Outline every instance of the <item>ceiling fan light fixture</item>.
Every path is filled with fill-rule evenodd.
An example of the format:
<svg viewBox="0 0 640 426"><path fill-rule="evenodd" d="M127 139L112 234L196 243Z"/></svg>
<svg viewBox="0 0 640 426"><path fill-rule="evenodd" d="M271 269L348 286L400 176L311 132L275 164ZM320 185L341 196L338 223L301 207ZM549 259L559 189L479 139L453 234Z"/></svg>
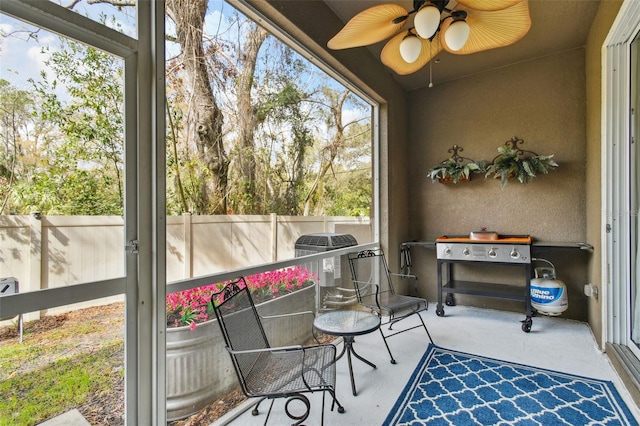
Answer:
<svg viewBox="0 0 640 426"><path fill-rule="evenodd" d="M465 44L469 38L470 33L470 29L469 25L466 21L462 20L455 20L446 30L444 34L444 41L449 49L453 51L457 51L461 49Z"/></svg>
<svg viewBox="0 0 640 426"><path fill-rule="evenodd" d="M438 29L440 22L440 10L436 6L428 5L419 10L414 17L414 27L419 36L425 39L430 39Z"/></svg>
<svg viewBox="0 0 640 426"><path fill-rule="evenodd" d="M400 54L403 60L408 63L412 63L416 61L420 55L422 46L421 42L415 34L409 33L402 41L399 46Z"/></svg>
<svg viewBox="0 0 640 426"><path fill-rule="evenodd" d="M393 3L381 4L368 8L357 14L331 39L327 43L327 47L334 50L366 46L388 39L380 54L382 63L399 75L408 75L419 70L443 50L458 55L465 55L511 45L525 36L531 27L531 20L529 10L529 0L413 0L413 8L410 12L404 7ZM402 28L408 24L414 24L408 30Z"/></svg>

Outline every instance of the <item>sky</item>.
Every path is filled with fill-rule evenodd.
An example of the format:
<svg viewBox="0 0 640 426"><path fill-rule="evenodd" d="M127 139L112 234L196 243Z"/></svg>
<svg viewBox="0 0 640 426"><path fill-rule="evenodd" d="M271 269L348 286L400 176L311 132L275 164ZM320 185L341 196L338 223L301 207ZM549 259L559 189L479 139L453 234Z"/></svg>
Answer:
<svg viewBox="0 0 640 426"><path fill-rule="evenodd" d="M38 79L41 71L46 70L45 63L49 55L43 47L48 46L51 50L55 50L59 44L59 36L0 13L0 78L8 81L19 90L28 90L31 86L28 79ZM119 12L110 5L87 5L80 3L76 12L98 21L101 12L109 16L117 14L117 22L122 28L122 32L129 35L135 35L135 18ZM88 11L92 11L90 15L86 15Z"/></svg>
<svg viewBox="0 0 640 426"><path fill-rule="evenodd" d="M0 13L0 78L8 81L19 89L26 89L30 86L28 82L28 78L37 78L40 72L46 69L44 63L47 59L48 55L44 53L42 47L47 45L54 50L58 43L58 36ZM120 11L115 7L104 4L96 4L89 5L81 1L73 11L97 21L101 15L114 16L123 33L133 37L136 36L135 9L131 8ZM221 13L230 14L234 9L221 0L209 0L209 11L205 19L205 33L215 33L226 22ZM166 56L170 57L179 53L176 46L168 42ZM167 19L166 26L167 32L171 34L175 32L171 20ZM51 0L60 5L61 1ZM233 33L228 37L235 37Z"/></svg>
<svg viewBox="0 0 640 426"><path fill-rule="evenodd" d="M43 47L48 46L50 50L55 50L59 44L59 37L55 34L39 29L8 16L0 13L0 78L8 81L16 88L20 90L27 90L31 88L30 79L38 80L41 71L47 70L45 64L49 54ZM98 21L101 15L113 16L123 33L135 37L136 31L135 8L124 8L123 12L112 6L104 4L87 4L81 1L73 11ZM228 25L229 16L235 12L234 8L222 0L209 0L208 12L205 18L205 34L225 34L226 39L234 41L238 39L237 27ZM177 55L180 51L176 44L168 42L166 48L166 54L167 58ZM345 122L362 115L362 111L345 110ZM175 33L172 20L166 19L166 30L169 35ZM63 99L67 96L62 86L57 94ZM334 82L337 89L343 89L340 84ZM59 0L50 1L60 4ZM107 25L114 27L108 20ZM68 4L69 0L62 3Z"/></svg>

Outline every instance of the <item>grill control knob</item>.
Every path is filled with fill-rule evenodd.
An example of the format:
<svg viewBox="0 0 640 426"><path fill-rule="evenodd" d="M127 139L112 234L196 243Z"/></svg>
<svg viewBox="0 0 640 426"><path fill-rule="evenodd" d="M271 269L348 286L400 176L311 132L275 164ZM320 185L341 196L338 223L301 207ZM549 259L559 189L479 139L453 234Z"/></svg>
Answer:
<svg viewBox="0 0 640 426"><path fill-rule="evenodd" d="M451 256L452 252L450 247L446 247L444 250L444 255L447 256Z"/></svg>
<svg viewBox="0 0 640 426"><path fill-rule="evenodd" d="M520 254L514 247L510 253L510 257L513 259L518 259L520 256Z"/></svg>
<svg viewBox="0 0 640 426"><path fill-rule="evenodd" d="M465 247L462 252L462 253L464 256L468 256L470 255L470 251L468 247Z"/></svg>
<svg viewBox="0 0 640 426"><path fill-rule="evenodd" d="M497 255L496 249L495 248L491 248L488 252L488 256L492 258L495 258Z"/></svg>

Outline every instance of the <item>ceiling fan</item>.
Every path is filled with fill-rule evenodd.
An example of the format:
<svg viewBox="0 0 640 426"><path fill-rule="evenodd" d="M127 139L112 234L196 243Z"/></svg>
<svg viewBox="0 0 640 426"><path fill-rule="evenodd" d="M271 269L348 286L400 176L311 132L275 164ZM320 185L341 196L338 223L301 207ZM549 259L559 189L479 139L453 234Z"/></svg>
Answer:
<svg viewBox="0 0 640 426"><path fill-rule="evenodd" d="M367 9L354 16L326 45L333 50L365 46L376 43L391 37L381 52L381 61L399 75L407 75L419 70L440 52L444 50L454 54L468 54L505 46L512 44L525 36L531 25L528 0L413 0L413 11L407 11L404 7L394 4L382 4ZM403 29L410 21L413 14L413 26Z"/></svg>

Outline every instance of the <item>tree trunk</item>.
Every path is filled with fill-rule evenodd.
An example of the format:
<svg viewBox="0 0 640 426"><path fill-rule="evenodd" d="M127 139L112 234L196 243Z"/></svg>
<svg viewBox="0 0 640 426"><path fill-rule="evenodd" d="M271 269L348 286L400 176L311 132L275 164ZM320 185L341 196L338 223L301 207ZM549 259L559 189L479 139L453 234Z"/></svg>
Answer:
<svg viewBox="0 0 640 426"><path fill-rule="evenodd" d="M267 31L263 29L256 24L252 24L253 28L247 35L247 39L240 55L242 67L239 71L237 86L238 145L238 167L240 175L240 183L239 187L243 197L239 197L238 214L257 214L256 207L257 197L255 180L256 174L255 142L254 137L258 122L255 109L251 102L252 98L251 93L258 54L261 46L268 35Z"/></svg>
<svg viewBox="0 0 640 426"><path fill-rule="evenodd" d="M324 181L327 174L332 167L335 159L344 145L344 127L342 123L342 112L344 104L349 94L348 90L342 93L338 96L331 96L331 119L336 129L336 133L329 144L323 148L322 152L325 158L321 161L320 170L305 200L304 217L309 215L314 204L316 205L316 209L315 214L320 214L317 210L318 202L318 197L321 196L321 185Z"/></svg>
<svg viewBox="0 0 640 426"><path fill-rule="evenodd" d="M204 54L203 39L203 27L208 0L166 0L167 13L173 20L176 26L177 40L182 50L182 58L192 92L190 108L193 113L190 119L190 129L197 134L195 138L199 155L206 168L198 177L200 186L195 205L195 214L227 214L226 204L228 160L224 150L222 135L223 115L216 102L212 89Z"/></svg>

